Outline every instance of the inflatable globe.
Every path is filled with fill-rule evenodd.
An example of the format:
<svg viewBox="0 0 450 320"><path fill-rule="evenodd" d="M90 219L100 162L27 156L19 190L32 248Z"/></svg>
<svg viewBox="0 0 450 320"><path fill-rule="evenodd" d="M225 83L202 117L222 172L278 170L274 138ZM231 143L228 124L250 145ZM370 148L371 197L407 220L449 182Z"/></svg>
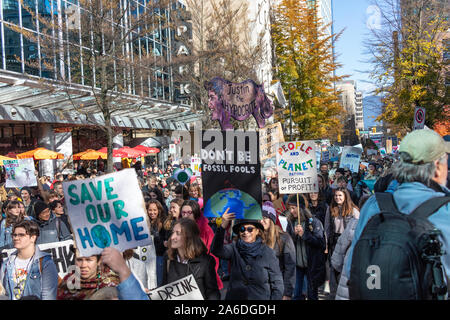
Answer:
<svg viewBox="0 0 450 320"><path fill-rule="evenodd" d="M261 206L252 196L240 190L231 188L227 189L223 189L215 193L207 202L204 208L204 216L214 218L221 217L224 212L229 208L228 213L234 213L237 220L238 219L250 219L261 220L262 218Z"/></svg>

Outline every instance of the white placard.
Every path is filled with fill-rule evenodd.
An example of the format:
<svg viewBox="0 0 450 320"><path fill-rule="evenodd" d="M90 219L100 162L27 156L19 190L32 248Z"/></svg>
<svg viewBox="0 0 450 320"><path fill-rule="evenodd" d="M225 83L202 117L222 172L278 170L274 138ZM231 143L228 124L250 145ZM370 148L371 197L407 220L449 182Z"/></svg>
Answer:
<svg viewBox="0 0 450 320"><path fill-rule="evenodd" d="M13 187L21 188L27 186L32 187L37 185L37 179L36 181L34 162L33 158L25 158L27 159L7 160L3 160L3 164L5 168L6 174L6 188L15 188Z"/></svg>
<svg viewBox="0 0 450 320"><path fill-rule="evenodd" d="M192 274L161 287L151 290L148 294L151 300L204 300L201 292Z"/></svg>
<svg viewBox="0 0 450 320"><path fill-rule="evenodd" d="M301 193L318 192L318 179L317 172L316 151L315 142L311 140L307 141L299 141L279 143L277 149L277 154L276 152L279 187L280 194L292 194Z"/></svg>
<svg viewBox="0 0 450 320"><path fill-rule="evenodd" d="M362 152L362 149L356 147L346 146L343 149L341 156L340 163L340 168L348 168L350 171L358 173L359 169L359 164Z"/></svg>
<svg viewBox="0 0 450 320"><path fill-rule="evenodd" d="M190 167L192 171L195 176L200 177L201 175L201 158L199 157L192 157L191 160L191 167Z"/></svg>
<svg viewBox="0 0 450 320"><path fill-rule="evenodd" d="M121 251L151 244L151 240L144 200L138 182L135 169L128 168L117 172L90 179L78 180L63 182L63 186L68 213L76 239L76 244L82 256L89 256L101 253L104 248L113 247Z"/></svg>

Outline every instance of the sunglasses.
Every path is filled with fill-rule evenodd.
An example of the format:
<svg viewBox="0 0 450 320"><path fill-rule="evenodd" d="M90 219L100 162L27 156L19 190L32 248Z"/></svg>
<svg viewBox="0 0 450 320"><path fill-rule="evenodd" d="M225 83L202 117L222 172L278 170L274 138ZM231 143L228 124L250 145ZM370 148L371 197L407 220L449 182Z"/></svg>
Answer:
<svg viewBox="0 0 450 320"><path fill-rule="evenodd" d="M250 233L252 233L254 229L257 229L254 227L245 227L243 226L239 229L240 233L244 233L246 231Z"/></svg>

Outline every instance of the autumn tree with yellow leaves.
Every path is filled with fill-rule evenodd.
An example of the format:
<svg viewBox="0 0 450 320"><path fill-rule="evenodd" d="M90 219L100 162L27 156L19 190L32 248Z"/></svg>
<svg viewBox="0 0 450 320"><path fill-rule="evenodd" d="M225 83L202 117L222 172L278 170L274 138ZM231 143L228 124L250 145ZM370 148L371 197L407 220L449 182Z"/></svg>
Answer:
<svg viewBox="0 0 450 320"><path fill-rule="evenodd" d="M318 7L316 3L306 0L283 0L273 9L272 35L276 62L274 78L279 78L284 89L286 97L291 96L293 126L296 133L295 138L302 139L314 139L327 138L336 139L342 128L342 118L344 111L338 100L338 93L333 85L344 78L340 76L335 76L334 72L340 65L335 62L332 49L333 41L336 41L339 35L329 35L325 32L327 27L317 15ZM290 110L286 110L287 118Z"/></svg>
<svg viewBox="0 0 450 320"><path fill-rule="evenodd" d="M386 126L396 133L403 135L413 127L415 106L426 108L426 115L425 124L432 129L440 121L445 123L449 121L450 114L445 106L449 104L449 87L445 85L445 73L448 68L448 60L443 59L442 37L449 28L448 15L449 8L444 5L445 1L435 0L377 0L373 2L380 10L380 22L377 28L371 29L371 35L366 44L371 57L373 69L371 75L377 84L376 93L383 97L383 107L382 114L376 119L384 122Z"/></svg>

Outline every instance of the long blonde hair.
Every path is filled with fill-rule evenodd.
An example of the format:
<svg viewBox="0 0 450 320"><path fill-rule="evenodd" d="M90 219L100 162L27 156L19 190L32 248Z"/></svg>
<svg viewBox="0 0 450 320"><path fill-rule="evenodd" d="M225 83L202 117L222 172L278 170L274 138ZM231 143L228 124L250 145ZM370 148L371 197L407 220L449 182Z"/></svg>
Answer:
<svg viewBox="0 0 450 320"><path fill-rule="evenodd" d="M284 233L282 229L277 225L273 223L273 222L270 218L269 221L269 229L264 231L264 237L262 237L263 240L266 245L272 249L274 249L276 242L281 250L281 234Z"/></svg>

